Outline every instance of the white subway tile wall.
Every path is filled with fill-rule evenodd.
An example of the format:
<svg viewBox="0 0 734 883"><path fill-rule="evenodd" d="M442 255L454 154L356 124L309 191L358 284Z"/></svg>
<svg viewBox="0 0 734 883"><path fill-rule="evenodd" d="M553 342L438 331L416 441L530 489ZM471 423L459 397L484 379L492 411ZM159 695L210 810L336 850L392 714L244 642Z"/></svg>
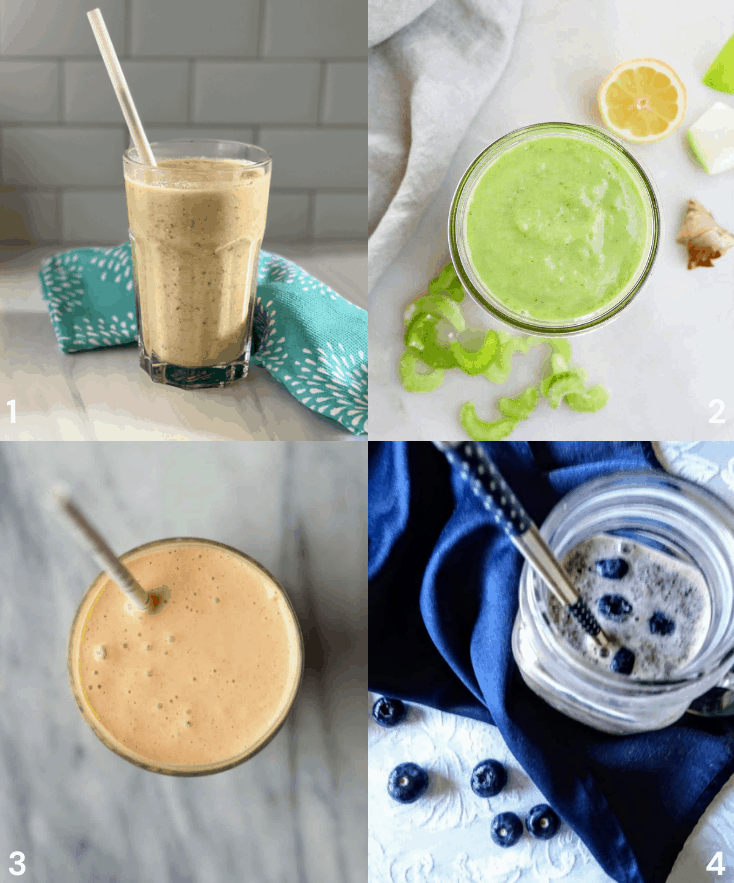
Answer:
<svg viewBox="0 0 734 883"><path fill-rule="evenodd" d="M181 138L225 138L259 144L273 155L273 173L266 241L366 238L366 54L367 4L328 0L141 0L0 0L0 192L3 205L22 216L27 234L39 242L110 244L128 238L121 155L130 139L86 16L87 9L100 6L150 140Z"/></svg>
<svg viewBox="0 0 734 883"><path fill-rule="evenodd" d="M143 123L186 123L188 112L188 80L189 66L186 61L127 61L122 63L123 73L133 95L138 113ZM62 65L64 104L64 118L66 122L101 123L120 123L121 111L104 64L96 61L66 61Z"/></svg>
<svg viewBox="0 0 734 883"><path fill-rule="evenodd" d="M254 61L250 62L200 62L195 65L194 78L193 123L225 123L235 119L257 119L260 123L317 124L318 118L321 66L318 62L287 63Z"/></svg>
<svg viewBox="0 0 734 883"><path fill-rule="evenodd" d="M367 80L367 64L360 62L331 62L326 65L322 121L327 124L360 123L366 119L367 109L367 95L364 85Z"/></svg>
<svg viewBox="0 0 734 883"><path fill-rule="evenodd" d="M127 217L124 190L112 189L108 191L76 191L67 189L63 191L61 198L62 240L66 242L80 242L87 241L90 230L94 230L97 240L114 242L119 241L119 229L127 230Z"/></svg>
<svg viewBox="0 0 734 883"><path fill-rule="evenodd" d="M57 122L59 118L59 72L58 65L52 62L8 62L0 61L0 121L15 122Z"/></svg>
<svg viewBox="0 0 734 883"><path fill-rule="evenodd" d="M338 188L359 190L367 187L367 140L364 131L357 129L340 129L323 127L319 129L273 128L260 129L260 139L273 158L274 169L278 168L278 181L281 186L292 187L310 187L320 189Z"/></svg>
<svg viewBox="0 0 734 883"><path fill-rule="evenodd" d="M364 202L361 196L347 193L341 194L317 193L315 200L314 231L316 238L328 239L348 236L355 238L367 238L367 220L364 210Z"/></svg>

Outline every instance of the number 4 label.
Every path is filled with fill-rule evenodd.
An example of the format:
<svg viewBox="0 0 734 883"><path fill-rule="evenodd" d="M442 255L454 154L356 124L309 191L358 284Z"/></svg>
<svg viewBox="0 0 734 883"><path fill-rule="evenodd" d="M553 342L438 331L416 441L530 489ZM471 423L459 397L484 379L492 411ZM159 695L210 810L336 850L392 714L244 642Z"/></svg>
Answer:
<svg viewBox="0 0 734 883"><path fill-rule="evenodd" d="M727 870L723 865L723 855L722 851L717 851L711 859L705 870L714 873L716 873L720 876Z"/></svg>

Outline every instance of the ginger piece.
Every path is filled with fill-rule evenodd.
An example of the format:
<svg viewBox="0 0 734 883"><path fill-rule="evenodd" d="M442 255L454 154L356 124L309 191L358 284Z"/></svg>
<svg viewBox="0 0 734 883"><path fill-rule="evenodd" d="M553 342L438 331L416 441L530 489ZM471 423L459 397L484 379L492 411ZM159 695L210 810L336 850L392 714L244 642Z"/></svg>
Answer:
<svg viewBox="0 0 734 883"><path fill-rule="evenodd" d="M701 266L712 267L714 260L720 257L734 246L734 236L717 224L713 217L707 209L695 199L690 199L682 226L676 241L687 246L688 252L688 270Z"/></svg>

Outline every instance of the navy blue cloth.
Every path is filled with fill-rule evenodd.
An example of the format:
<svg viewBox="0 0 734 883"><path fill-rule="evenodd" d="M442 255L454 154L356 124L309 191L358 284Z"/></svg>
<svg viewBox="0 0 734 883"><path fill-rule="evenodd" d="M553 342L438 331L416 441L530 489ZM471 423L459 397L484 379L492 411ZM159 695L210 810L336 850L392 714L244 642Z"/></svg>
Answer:
<svg viewBox="0 0 734 883"><path fill-rule="evenodd" d="M517 608L518 584L523 560L510 541L481 508L466 482L453 475L444 456L428 442L369 443L369 688L375 692L481 720L498 727L512 753L559 815L578 833L605 871L619 883L664 883L683 844L709 802L734 771L734 721L687 716L663 730L628 736L607 735L575 721L548 706L524 684L511 653L511 632ZM649 442L496 442L483 445L535 522L540 525L557 501L580 483L614 471L660 469Z"/></svg>

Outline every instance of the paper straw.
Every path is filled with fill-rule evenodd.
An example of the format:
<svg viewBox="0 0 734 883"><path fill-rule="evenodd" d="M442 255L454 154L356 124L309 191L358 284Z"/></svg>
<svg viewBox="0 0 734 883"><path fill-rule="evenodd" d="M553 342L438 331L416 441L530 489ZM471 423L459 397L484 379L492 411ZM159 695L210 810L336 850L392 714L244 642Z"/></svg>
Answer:
<svg viewBox="0 0 734 883"><path fill-rule="evenodd" d="M150 604L149 594L138 582L128 569L117 557L106 542L97 531L88 521L68 495L62 489L55 489L54 494L56 502L67 519L68 524L91 552L95 559L140 610L148 609Z"/></svg>
<svg viewBox="0 0 734 883"><path fill-rule="evenodd" d="M87 13L96 40L134 143L140 155L148 165L156 168L157 164L144 131L104 20L101 11L97 8Z"/></svg>

